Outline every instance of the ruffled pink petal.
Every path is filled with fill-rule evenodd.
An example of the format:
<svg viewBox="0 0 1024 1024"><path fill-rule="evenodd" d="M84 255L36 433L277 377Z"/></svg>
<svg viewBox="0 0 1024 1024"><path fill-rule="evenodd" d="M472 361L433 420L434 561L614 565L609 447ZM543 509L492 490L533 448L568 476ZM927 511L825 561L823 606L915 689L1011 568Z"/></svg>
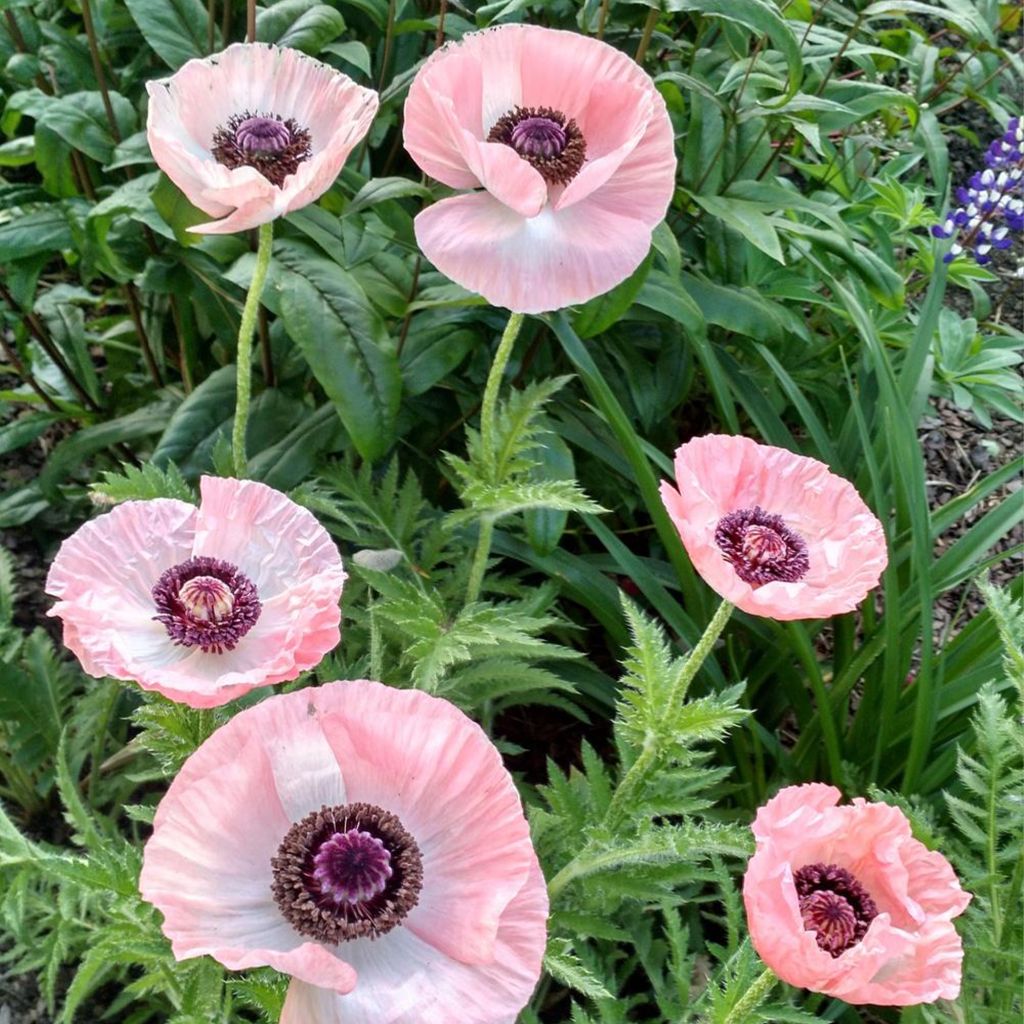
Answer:
<svg viewBox="0 0 1024 1024"><path fill-rule="evenodd" d="M65 644L79 659L86 672L97 677L109 675L127 679L119 670L119 638L123 629L140 629L148 634L154 650L166 657L173 648L162 626L153 622L154 609L151 590L165 568L190 557L197 511L194 505L170 499L126 502L82 526L62 544L52 564L46 582L47 593L60 599L48 613L63 619Z"/></svg>
<svg viewBox="0 0 1024 1024"><path fill-rule="evenodd" d="M357 979L354 969L331 950L303 938L285 921L271 895L271 861L291 824L317 807L346 801L340 770L314 719L302 716L299 702L282 707L280 701L268 701L236 716L215 733L188 759L158 807L152 836L146 844L140 882L141 895L163 913L165 930L177 960L208 954L234 970L266 965L339 992L351 991Z"/></svg>
<svg viewBox="0 0 1024 1024"><path fill-rule="evenodd" d="M510 147L500 143L480 141L457 123L453 104L445 97L435 97L435 126L447 123L447 129L444 133L456 145L475 180L502 203L523 217L532 217L538 214L548 200L548 187L540 173Z"/></svg>
<svg viewBox="0 0 1024 1024"><path fill-rule="evenodd" d="M587 143L587 161L575 178L566 186L554 204L556 209L563 209L584 198L609 180L638 145L648 130L656 99L661 98L652 88L613 82L599 82L594 85L588 104L588 117L593 127L589 134L580 126Z"/></svg>
<svg viewBox="0 0 1024 1024"><path fill-rule="evenodd" d="M639 219L653 228L664 215L674 188L675 161L672 130L664 103L647 74L626 55L601 42L578 34L524 25L509 25L471 35L436 52L423 66L410 87L403 127L405 146L426 173L458 189L481 185L522 216L534 216L539 209L538 196L550 194L556 210L570 207L623 175L600 204L610 212ZM513 177L514 162L533 169L506 146L499 174L483 166L476 150L498 119L517 106L551 107L576 120L587 142L587 163L567 188L543 189L523 170Z"/></svg>
<svg viewBox="0 0 1024 1024"><path fill-rule="evenodd" d="M804 835L810 818L818 818L829 809L835 807L841 798L841 791L836 787L822 783L808 783L783 788L758 810L752 828L756 839L761 840L770 838L777 841L785 835L797 839Z"/></svg>
<svg viewBox="0 0 1024 1024"><path fill-rule="evenodd" d="M211 58L189 61L170 78L146 84L150 99L147 133L154 159L196 207L224 220L194 227L197 233L222 233L254 227L314 201L331 185L354 146L366 133L378 106L376 94L355 84L347 76L295 50L267 45L237 43ZM292 118L311 133L312 156L278 188L251 167L229 169L217 163L210 151L214 134L233 115L248 111Z"/></svg>
<svg viewBox="0 0 1024 1024"><path fill-rule="evenodd" d="M88 600L100 586L110 595L118 595L117 603L107 611L116 615L119 605L126 604L152 609L151 590L165 567L190 557L197 513L195 505L172 499L155 499L147 501L129 501L86 523L62 543L48 573L45 592L65 602Z"/></svg>
<svg viewBox="0 0 1024 1024"><path fill-rule="evenodd" d="M128 502L85 526L65 542L51 569L47 590L61 599L50 612L65 619L65 641L91 675L137 680L140 686L194 707L216 707L256 687L288 680L315 666L340 640L340 595L345 576L336 547L312 514L269 487L255 482L203 478L201 508L175 501ZM155 617L152 588L164 570L202 553L237 565L256 584L262 604L259 620L232 651L219 654L176 645Z"/></svg>
<svg viewBox="0 0 1024 1024"><path fill-rule="evenodd" d="M269 602L300 584L316 579L331 592L329 596L336 604L345 577L340 556L329 535L310 511L298 505L282 493L260 482L203 476L200 483L201 501L195 529L194 556L205 555L228 561L242 570L257 587L261 601Z"/></svg>
<svg viewBox="0 0 1024 1024"><path fill-rule="evenodd" d="M292 679L315 666L340 641L340 586L318 580L296 586L264 603L258 620L232 651L219 654L171 645L160 623L137 623L135 630L123 625L117 633L117 650L110 653L108 675L136 680L140 686L196 708L217 707L254 688Z"/></svg>
<svg viewBox="0 0 1024 1024"><path fill-rule="evenodd" d="M930 921L913 937L914 941L906 944L900 956L888 959L885 965L865 984L841 997L853 1004L862 1003L884 1006L903 1006L934 1002L939 999L953 1000L959 996L961 987L963 951L962 942L952 923L945 921Z"/></svg>
<svg viewBox="0 0 1024 1024"><path fill-rule="evenodd" d="M650 248L651 229L637 221L600 208L589 199L557 214L548 206L534 218L523 218L484 192L444 199L420 213L415 220L416 237L425 255L440 270L462 286L484 296L490 303L523 313L539 313L587 301L620 283L640 265Z"/></svg>
<svg viewBox="0 0 1024 1024"><path fill-rule="evenodd" d="M144 898L160 909L175 958L185 959L208 954L233 970L266 964L347 992L356 982L353 969L321 946L304 941L284 920L271 895L271 860L290 824L277 794L271 762L257 737L231 749L231 757L219 766L216 775L174 781L163 800L153 834L145 848L139 887Z"/></svg>
<svg viewBox="0 0 1024 1024"><path fill-rule="evenodd" d="M323 687L310 697L321 710L323 731L343 769L348 799L384 806L395 813L415 838L422 855L425 884L403 927L442 953L465 963L486 963L492 958L500 919L510 901L521 888L535 858L519 796L493 745L482 731L451 704L419 692L399 691L368 682L339 683L322 705L317 698Z"/></svg>
<svg viewBox="0 0 1024 1024"><path fill-rule="evenodd" d="M435 52L411 83L403 113L403 142L406 149L420 167L434 179L455 188L475 188L481 183L469 168L462 147L462 130L468 131L481 140L485 138L481 110L482 88L482 70L478 59L458 48L449 46ZM443 119L438 108L445 111ZM453 131L453 119L458 131Z"/></svg>
<svg viewBox="0 0 1024 1024"><path fill-rule="evenodd" d="M514 1024L522 1007L527 1003L539 977L546 937L547 891L535 858L525 883L502 914L491 962L471 966L448 958L403 926L374 941L357 940L351 944L351 959L359 978L354 991L342 996L300 981L291 982L280 1024L448 1024Z"/></svg>
<svg viewBox="0 0 1024 1024"><path fill-rule="evenodd" d="M603 206L640 221L653 229L663 219L670 204L675 190L676 164L674 133L664 101L656 90L650 89L650 101L653 108L641 139L633 146L632 135L606 157L597 158L594 163L602 165L602 174L595 174L589 162L555 202L556 209L561 209L590 195Z"/></svg>
<svg viewBox="0 0 1024 1024"><path fill-rule="evenodd" d="M710 435L689 441L677 451L675 464L678 490L663 482L662 499L699 574L723 597L749 613L782 620L830 616L853 610L876 585L888 559L884 530L849 482L831 473L824 464L779 448L759 444L747 438ZM808 573L796 583L774 582L755 588L740 580L714 541L715 528L722 517L735 510L757 506L779 516L807 542L810 564Z"/></svg>
<svg viewBox="0 0 1024 1024"><path fill-rule="evenodd" d="M909 838L901 846L901 858L908 877L907 894L932 920L949 920L958 916L965 910L972 897L963 890L957 877L947 859L938 851L931 851L916 839Z"/></svg>

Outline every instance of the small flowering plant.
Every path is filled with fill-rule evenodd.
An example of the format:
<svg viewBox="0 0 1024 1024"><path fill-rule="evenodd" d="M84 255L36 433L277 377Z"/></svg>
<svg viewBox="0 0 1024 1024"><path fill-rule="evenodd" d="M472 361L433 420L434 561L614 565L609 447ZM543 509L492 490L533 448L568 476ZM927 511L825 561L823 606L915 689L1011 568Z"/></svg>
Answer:
<svg viewBox="0 0 1024 1024"><path fill-rule="evenodd" d="M762 1024L766 1022L996 1024L1022 1020L1019 806L1024 777L1021 713L1024 619L1011 560L1021 521L1013 429L1020 291L1005 286L1006 247L1021 231L1020 3L907 3L283 0L18 2L0 17L0 482L0 1024L37 1001L54 1020L147 1024ZM946 178L957 149L991 115L1006 127L932 239L922 197Z"/></svg>
<svg viewBox="0 0 1024 1024"><path fill-rule="evenodd" d="M1024 119L1015 116L1009 122L1003 135L991 143L985 154L985 169L973 173L967 186L958 188L956 194L960 205L948 214L943 222L931 228L933 236L940 239L955 239L942 259L948 264L962 254L969 253L979 266L991 263L993 250L1010 249L1014 237L1024 232ZM1018 276L1024 275L1024 263L1018 269Z"/></svg>
<svg viewBox="0 0 1024 1024"><path fill-rule="evenodd" d="M594 298L626 279L649 253L652 232L666 212L674 191L676 162L672 129L664 101L647 74L625 54L598 40L577 34L526 25L502 25L439 49L416 74L405 105L404 140L407 151L426 173L463 193L434 203L415 218L416 237L425 255L447 276L496 305L524 314L552 310Z"/></svg>
<svg viewBox="0 0 1024 1024"><path fill-rule="evenodd" d="M964 911L971 897L963 891L947 860L912 837L908 820L898 808L857 798L851 805L837 806L841 793L834 787L816 783L787 787L759 810L752 829L758 846L744 876L743 891L751 937L759 956L784 981L856 1004L903 1006L957 998L961 982L962 943L951 921Z"/></svg>
<svg viewBox="0 0 1024 1024"><path fill-rule="evenodd" d="M172 498L126 502L83 526L62 544L47 576L46 589L57 601L50 613L64 620L64 641L90 675L137 681L143 688L195 707L214 707L257 687L295 678L301 671L314 667L339 640L340 598L345 575L338 550L313 515L270 487L257 482L203 477L199 507Z"/></svg>
<svg viewBox="0 0 1024 1024"><path fill-rule="evenodd" d="M478 726L445 700L364 681L342 681L275 697L239 714L209 738L184 765L157 810L139 882L143 896L160 910L177 959L210 955L233 970L268 964L292 977L280 1024L386 1020L394 1024L511 1024L537 984L546 939L547 895L518 794L496 750Z"/></svg>
<svg viewBox="0 0 1024 1024"><path fill-rule="evenodd" d="M849 482L831 473L824 464L780 448L759 444L748 438L709 434L687 442L675 452L676 486L662 482L661 497L697 571L724 599L751 614L786 620L836 615L853 610L877 584L888 559L883 527Z"/></svg>
<svg viewBox="0 0 1024 1024"><path fill-rule="evenodd" d="M296 50L257 43L235 43L214 57L189 61L170 78L147 82L149 98L147 137L155 160L194 205L218 219L189 228L196 233L232 233L264 224L312 202L331 186L354 147L367 132L378 107L377 93L360 86L340 72Z"/></svg>

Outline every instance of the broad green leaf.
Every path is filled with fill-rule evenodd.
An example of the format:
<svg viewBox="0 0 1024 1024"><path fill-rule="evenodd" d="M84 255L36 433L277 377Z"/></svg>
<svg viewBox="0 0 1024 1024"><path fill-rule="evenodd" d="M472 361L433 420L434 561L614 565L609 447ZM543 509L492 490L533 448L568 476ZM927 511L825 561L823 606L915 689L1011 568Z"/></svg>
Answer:
<svg viewBox="0 0 1024 1024"><path fill-rule="evenodd" d="M83 91L52 99L41 116L37 118L38 122L53 132L71 147L104 164L112 159L116 142L106 112L101 93L97 91ZM116 92L108 92L119 133L123 138L135 131L137 120L134 106L127 98Z"/></svg>
<svg viewBox="0 0 1024 1024"><path fill-rule="evenodd" d="M630 276L609 291L589 301L582 306L573 321L573 327L579 337L585 339L598 335L614 324L630 308L645 281L653 263L653 249Z"/></svg>
<svg viewBox="0 0 1024 1024"><path fill-rule="evenodd" d="M40 253L53 253L73 247L74 242L68 217L68 209L64 203L53 203L35 208L19 214L16 218L0 225L0 263L4 264Z"/></svg>
<svg viewBox="0 0 1024 1024"><path fill-rule="evenodd" d="M367 77L371 76L372 70L370 53L365 44L357 40L350 40L345 42L328 44L321 49L321 56L328 55L334 56L352 65L361 71Z"/></svg>
<svg viewBox="0 0 1024 1024"><path fill-rule="evenodd" d="M196 244L201 237L187 230L197 224L207 223L213 218L209 215L195 207L164 173L160 172L159 181L150 194L151 201L165 223L172 229L175 239L182 245Z"/></svg>
<svg viewBox="0 0 1024 1024"><path fill-rule="evenodd" d="M393 444L401 390L401 379L395 344L362 288L350 274L302 241L287 241L275 247L275 259L281 271L275 280L279 307L287 332L301 350L314 375L332 401L355 446L364 458L372 460L384 455Z"/></svg>
<svg viewBox="0 0 1024 1024"><path fill-rule="evenodd" d="M88 457L103 449L123 442L136 441L159 432L163 429L170 418L172 407L168 401L161 400L123 416L82 429L59 443L53 450L38 477L38 483L44 494L54 495L58 484L77 467L81 466Z"/></svg>
<svg viewBox="0 0 1024 1024"><path fill-rule="evenodd" d="M348 216L368 207L387 200L400 198L415 197L427 198L431 196L431 192L426 186L402 177L371 178L352 199L346 208L344 216Z"/></svg>
<svg viewBox="0 0 1024 1024"><path fill-rule="evenodd" d="M148 44L172 70L176 70L188 60L206 55L207 41L207 10L200 0L125 0L125 4Z"/></svg>
<svg viewBox="0 0 1024 1024"><path fill-rule="evenodd" d="M223 424L226 415L230 416L235 402L236 386L235 366L225 366L215 371L188 395L174 412L154 450L150 460L156 467L165 467L172 463L180 464L193 453L197 446Z"/></svg>
<svg viewBox="0 0 1024 1024"><path fill-rule="evenodd" d="M305 417L281 440L259 452L250 459L250 472L254 478L280 490L287 490L298 485L313 471L320 456L335 447L344 436L344 430L333 408L326 404Z"/></svg>
<svg viewBox="0 0 1024 1024"><path fill-rule="evenodd" d="M344 31L346 21L338 11L319 0L279 0L273 5L258 11L256 21L256 40L299 50L312 55L317 55L325 45L333 40Z"/></svg>
<svg viewBox="0 0 1024 1024"><path fill-rule="evenodd" d="M460 320L460 315L434 310L424 310L412 317L409 328L399 359L405 394L412 396L422 394L439 382L460 364L466 356L481 340L481 336L469 320Z"/></svg>
<svg viewBox="0 0 1024 1024"><path fill-rule="evenodd" d="M713 216L718 218L742 235L756 247L778 262L784 264L785 260L778 235L771 221L756 203L725 196L713 196L693 195L693 200Z"/></svg>

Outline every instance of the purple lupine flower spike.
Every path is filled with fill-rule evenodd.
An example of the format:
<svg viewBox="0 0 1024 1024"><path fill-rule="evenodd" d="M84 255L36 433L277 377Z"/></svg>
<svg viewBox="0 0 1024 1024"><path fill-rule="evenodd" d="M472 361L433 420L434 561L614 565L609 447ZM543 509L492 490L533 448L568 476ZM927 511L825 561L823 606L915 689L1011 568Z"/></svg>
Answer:
<svg viewBox="0 0 1024 1024"><path fill-rule="evenodd" d="M935 238L955 240L943 258L947 264L968 251L979 265L990 263L992 251L1006 249L1013 245L1011 235L1024 233L1024 119L1016 117L1010 120L1003 135L991 143L985 154L985 168L972 175L966 187L957 188L956 195L959 206L948 214L943 222L932 227L931 232ZM1024 274L1024 262L1017 273Z"/></svg>

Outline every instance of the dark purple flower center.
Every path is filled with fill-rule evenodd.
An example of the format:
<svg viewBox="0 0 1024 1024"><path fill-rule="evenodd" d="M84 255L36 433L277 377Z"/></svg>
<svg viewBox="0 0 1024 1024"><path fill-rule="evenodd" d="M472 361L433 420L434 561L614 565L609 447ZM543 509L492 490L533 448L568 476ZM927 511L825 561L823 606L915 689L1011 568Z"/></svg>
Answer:
<svg viewBox="0 0 1024 1024"><path fill-rule="evenodd" d="M344 833L335 833L321 845L314 857L312 877L319 886L322 893L338 903L355 904L368 901L383 892L393 872L390 865L391 856L381 839L367 832L353 828Z"/></svg>
<svg viewBox="0 0 1024 1024"><path fill-rule="evenodd" d="M500 118L488 134L487 141L507 144L539 171L550 184L566 184L574 178L582 166L586 156L586 143L575 121L559 111L545 107L537 108L517 106Z"/></svg>
<svg viewBox="0 0 1024 1024"><path fill-rule="evenodd" d="M277 119L259 116L244 119L235 130L235 141L242 150L266 153L278 153L291 143L291 133L285 123Z"/></svg>
<svg viewBox="0 0 1024 1024"><path fill-rule="evenodd" d="M211 151L217 162L232 169L244 166L252 166L273 184L280 187L288 176L295 173L299 165L311 156L311 133L292 119L286 119L270 114L257 114L248 111L234 115L214 132Z"/></svg>
<svg viewBox="0 0 1024 1024"><path fill-rule="evenodd" d="M796 582L806 574L809 568L808 548L804 539L788 527L781 516L768 513L758 506L736 510L723 517L716 526L715 541L742 581L756 587L775 581Z"/></svg>
<svg viewBox="0 0 1024 1024"><path fill-rule="evenodd" d="M183 646L199 647L206 653L222 653L232 650L259 618L261 607L255 585L233 564L206 556L199 556L167 569L160 577L151 592L158 614L154 618L163 624L174 642Z"/></svg>
<svg viewBox="0 0 1024 1024"><path fill-rule="evenodd" d="M331 944L351 939L383 935L399 924L416 904L422 884L422 863L418 846L395 815L371 804L356 803L319 809L293 825L283 839L272 862L272 894L283 915L300 934Z"/></svg>
<svg viewBox="0 0 1024 1024"><path fill-rule="evenodd" d="M558 156L564 151L567 139L565 129L559 122L547 117L528 117L516 124L511 133L510 141L513 148L522 155L540 157L549 159Z"/></svg>
<svg viewBox="0 0 1024 1024"><path fill-rule="evenodd" d="M834 864L815 863L801 868L793 874L800 910L805 929L814 932L819 946L834 958L862 940L871 922L879 914L876 905L862 884L846 869Z"/></svg>

